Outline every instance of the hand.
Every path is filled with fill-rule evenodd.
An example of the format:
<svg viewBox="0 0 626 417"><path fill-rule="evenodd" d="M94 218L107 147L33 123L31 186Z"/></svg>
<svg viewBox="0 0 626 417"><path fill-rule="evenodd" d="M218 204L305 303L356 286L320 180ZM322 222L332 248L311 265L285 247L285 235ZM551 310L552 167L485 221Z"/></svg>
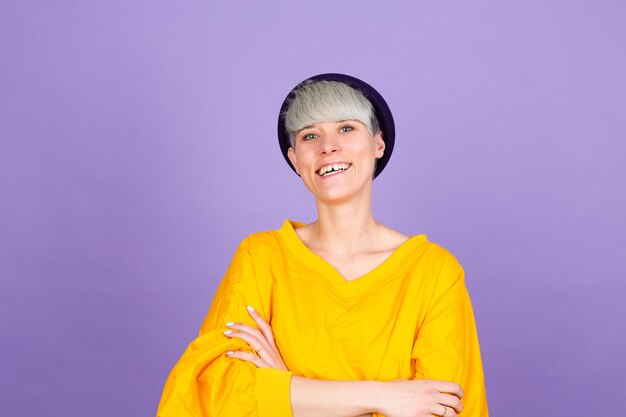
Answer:
<svg viewBox="0 0 626 417"><path fill-rule="evenodd" d="M272 368L282 370L288 370L275 343L271 327L256 311L253 307L249 306L247 308L250 315L259 328L255 328L242 323L234 323L230 322L225 325L233 330L225 330L225 335L231 338L235 337L240 339L247 343L257 354L244 351L229 351L225 353L230 357L250 362L260 368Z"/></svg>
<svg viewBox="0 0 626 417"><path fill-rule="evenodd" d="M456 417L464 409L461 400L464 394L462 389L457 383L432 380L396 380L383 383L381 400L384 404L380 408L380 413L388 417L432 417L432 415L444 417Z"/></svg>

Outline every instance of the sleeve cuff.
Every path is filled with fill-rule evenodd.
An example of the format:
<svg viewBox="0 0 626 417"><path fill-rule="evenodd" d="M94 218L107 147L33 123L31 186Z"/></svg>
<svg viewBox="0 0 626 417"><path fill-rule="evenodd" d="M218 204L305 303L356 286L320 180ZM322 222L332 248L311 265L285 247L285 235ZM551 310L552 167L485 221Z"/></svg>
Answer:
<svg viewBox="0 0 626 417"><path fill-rule="evenodd" d="M261 417L293 417L290 399L290 386L291 372L268 368L257 368L256 372L255 391L255 396L258 407L258 415Z"/></svg>

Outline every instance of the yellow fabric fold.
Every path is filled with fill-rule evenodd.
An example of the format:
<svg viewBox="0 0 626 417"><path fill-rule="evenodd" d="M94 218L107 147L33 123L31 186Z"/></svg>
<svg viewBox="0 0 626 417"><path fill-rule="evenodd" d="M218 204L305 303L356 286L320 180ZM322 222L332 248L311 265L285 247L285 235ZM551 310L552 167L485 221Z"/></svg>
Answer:
<svg viewBox="0 0 626 417"><path fill-rule="evenodd" d="M293 417L290 399L290 388L291 372L267 368L261 368L256 370L255 393L255 397L257 401L258 411L259 417Z"/></svg>

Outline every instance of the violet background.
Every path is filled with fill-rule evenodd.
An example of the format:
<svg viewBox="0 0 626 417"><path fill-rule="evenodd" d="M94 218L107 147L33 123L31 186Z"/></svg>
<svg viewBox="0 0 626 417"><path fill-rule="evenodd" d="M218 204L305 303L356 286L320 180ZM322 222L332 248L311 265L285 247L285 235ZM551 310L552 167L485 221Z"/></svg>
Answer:
<svg viewBox="0 0 626 417"><path fill-rule="evenodd" d="M626 391L626 283L626 3L622 1L328 1L2 1L0 11L0 416L154 416L166 375L198 329L239 241L252 232L278 228L286 218L313 221L314 202L280 156L275 135L276 114L285 94L300 80L320 72L345 72L374 84L387 100L396 118L397 142L391 162L375 183L374 209L379 220L408 234L428 233L430 239L450 249L464 265L478 325L492 417L621 415Z"/></svg>

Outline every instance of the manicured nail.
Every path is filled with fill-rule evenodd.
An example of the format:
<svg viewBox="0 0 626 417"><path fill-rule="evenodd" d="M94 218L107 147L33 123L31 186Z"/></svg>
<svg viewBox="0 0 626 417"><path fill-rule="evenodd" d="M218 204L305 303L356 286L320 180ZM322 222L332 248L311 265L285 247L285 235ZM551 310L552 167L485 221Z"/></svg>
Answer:
<svg viewBox="0 0 626 417"><path fill-rule="evenodd" d="M225 353L228 355L231 355L235 352L231 351L226 351Z"/></svg>
<svg viewBox="0 0 626 417"><path fill-rule="evenodd" d="M228 327L230 327L234 326L235 323L233 322L227 322L224 324Z"/></svg>
<svg viewBox="0 0 626 417"><path fill-rule="evenodd" d="M254 312L255 310L252 306L248 305L247 308L248 311L250 312Z"/></svg>
<svg viewBox="0 0 626 417"><path fill-rule="evenodd" d="M233 333L233 331L231 330L228 330L224 331L225 336L226 335L229 335Z"/></svg>

